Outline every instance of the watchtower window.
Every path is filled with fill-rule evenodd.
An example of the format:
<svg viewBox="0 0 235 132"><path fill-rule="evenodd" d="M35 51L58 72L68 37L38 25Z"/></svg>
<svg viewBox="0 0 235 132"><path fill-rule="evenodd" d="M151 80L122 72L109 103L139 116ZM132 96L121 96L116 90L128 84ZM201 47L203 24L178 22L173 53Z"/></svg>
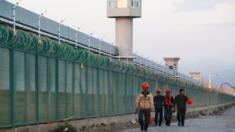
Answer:
<svg viewBox="0 0 235 132"><path fill-rule="evenodd" d="M108 8L139 8L140 4L140 0L107 0L108 4L107 2Z"/></svg>
<svg viewBox="0 0 235 132"><path fill-rule="evenodd" d="M138 8L139 4L139 0L131 0L131 7L134 8Z"/></svg>
<svg viewBox="0 0 235 132"><path fill-rule="evenodd" d="M114 0L108 0L108 8L116 8L116 2L118 1Z"/></svg>
<svg viewBox="0 0 235 132"><path fill-rule="evenodd" d="M117 7L120 8L128 8L128 0L117 0Z"/></svg>

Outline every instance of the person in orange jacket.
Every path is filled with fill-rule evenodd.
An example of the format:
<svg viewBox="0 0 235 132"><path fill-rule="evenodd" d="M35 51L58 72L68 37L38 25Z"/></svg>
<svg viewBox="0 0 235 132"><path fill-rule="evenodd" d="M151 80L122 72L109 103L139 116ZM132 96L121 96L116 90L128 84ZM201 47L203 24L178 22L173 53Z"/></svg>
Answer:
<svg viewBox="0 0 235 132"><path fill-rule="evenodd" d="M170 126L172 117L172 111L173 113L175 109L174 104L174 99L172 95L171 97L171 92L169 88L167 88L166 91L166 95L164 97L164 115L166 126Z"/></svg>
<svg viewBox="0 0 235 132"><path fill-rule="evenodd" d="M136 108L138 112L138 116L141 129L141 131L147 131L148 129L150 118L150 113L153 108L153 97L151 93L149 91L149 84L146 82L145 81L142 85L142 92L137 96L136 101Z"/></svg>

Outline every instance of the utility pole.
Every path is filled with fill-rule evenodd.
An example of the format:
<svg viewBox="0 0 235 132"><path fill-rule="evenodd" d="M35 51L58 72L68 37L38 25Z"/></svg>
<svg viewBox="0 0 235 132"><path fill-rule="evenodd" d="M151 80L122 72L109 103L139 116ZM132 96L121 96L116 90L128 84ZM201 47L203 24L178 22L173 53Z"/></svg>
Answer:
<svg viewBox="0 0 235 132"><path fill-rule="evenodd" d="M218 74L209 74L209 81L208 88L211 89L212 87L212 76L218 76Z"/></svg>

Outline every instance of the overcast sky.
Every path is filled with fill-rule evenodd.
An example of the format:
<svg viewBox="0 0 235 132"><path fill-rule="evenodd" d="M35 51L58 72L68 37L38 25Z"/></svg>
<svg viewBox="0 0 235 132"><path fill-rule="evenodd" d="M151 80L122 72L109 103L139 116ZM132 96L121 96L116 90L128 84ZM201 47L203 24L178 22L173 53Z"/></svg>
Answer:
<svg viewBox="0 0 235 132"><path fill-rule="evenodd" d="M235 85L235 0L142 0L143 2L142 18L135 19L134 24L134 51L139 53L156 61L163 63L163 57L176 56L181 57L179 70L187 75L189 71L201 71L206 78L209 73L216 73L220 76L212 78L219 83L227 81ZM100 38L104 36L104 40L111 42L115 41L114 35L115 27L114 19L110 19L106 18L106 0L26 0L22 0L20 5L32 11L40 13L47 9L45 16L57 21L61 20L65 18L65 24L72 27L76 27L81 26L81 31L88 33L93 32L96 37ZM11 2L16 2L16 0L8 0Z"/></svg>

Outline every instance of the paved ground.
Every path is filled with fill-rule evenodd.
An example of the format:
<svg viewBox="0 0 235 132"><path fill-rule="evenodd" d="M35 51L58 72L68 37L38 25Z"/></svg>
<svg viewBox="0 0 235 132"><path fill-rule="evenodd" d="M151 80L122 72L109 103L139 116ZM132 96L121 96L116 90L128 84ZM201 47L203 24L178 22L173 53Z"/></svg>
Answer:
<svg viewBox="0 0 235 132"><path fill-rule="evenodd" d="M225 112L222 116L213 116L215 117L209 116L203 117L195 119L191 119L187 120L186 121L185 127L178 127L176 123L173 123L172 126L168 127L164 126L160 128L158 128L154 127L150 128L148 132L235 132L235 107L233 107ZM137 129L132 129L128 130L123 131L125 132L138 132L141 130Z"/></svg>

